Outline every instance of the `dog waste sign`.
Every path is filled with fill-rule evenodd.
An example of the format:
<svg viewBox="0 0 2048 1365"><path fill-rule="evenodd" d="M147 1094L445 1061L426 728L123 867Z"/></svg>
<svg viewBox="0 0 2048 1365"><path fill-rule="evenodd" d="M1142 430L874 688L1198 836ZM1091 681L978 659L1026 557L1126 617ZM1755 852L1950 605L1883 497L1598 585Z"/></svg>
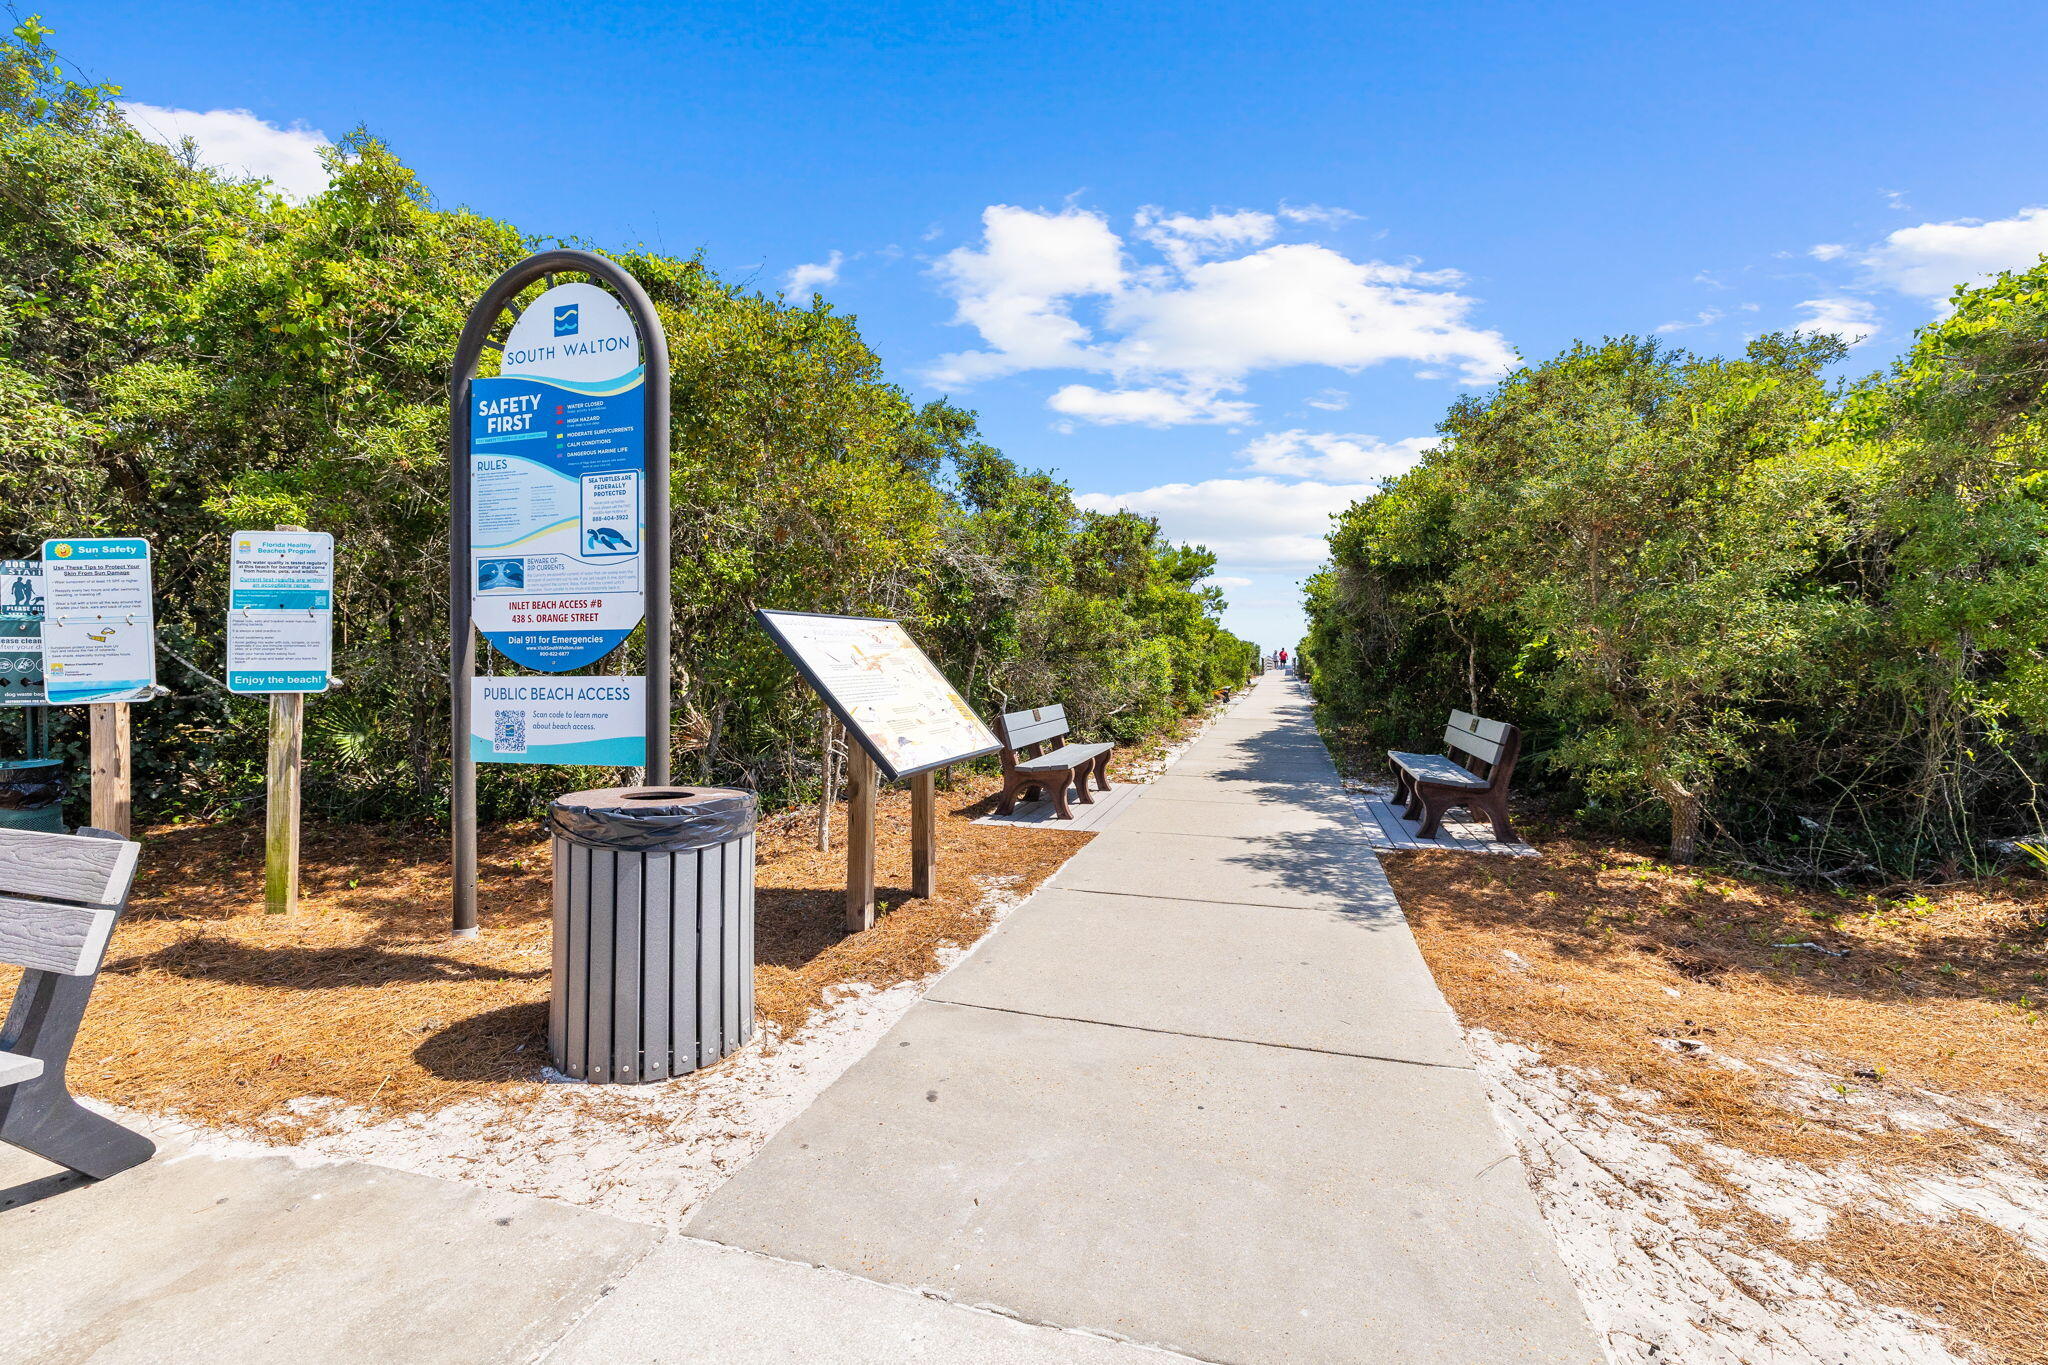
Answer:
<svg viewBox="0 0 2048 1365"><path fill-rule="evenodd" d="M43 632L45 689L48 702L55 705L147 701L154 695L156 680L150 550L147 540L136 538L53 539L44 543L43 562L46 603Z"/></svg>
<svg viewBox="0 0 2048 1365"><path fill-rule="evenodd" d="M644 365L633 319L610 293L591 284L569 283L550 288L521 313L506 339L500 376L474 379L470 385L471 587L475 625L502 654L520 665L548 673L562 673L596 662L617 647L638 624L644 613L645 459Z"/></svg>
<svg viewBox="0 0 2048 1365"><path fill-rule="evenodd" d="M32 560L0 560L0 706L28 706L45 704L41 632L45 603L41 562Z"/></svg>
<svg viewBox="0 0 2048 1365"><path fill-rule="evenodd" d="M333 536L318 531L237 531L232 538L226 679L231 693L246 694L326 692L330 684L334 559Z"/></svg>
<svg viewBox="0 0 2048 1365"><path fill-rule="evenodd" d="M43 565L34 559L0 559L0 706L42 706L43 696Z"/></svg>

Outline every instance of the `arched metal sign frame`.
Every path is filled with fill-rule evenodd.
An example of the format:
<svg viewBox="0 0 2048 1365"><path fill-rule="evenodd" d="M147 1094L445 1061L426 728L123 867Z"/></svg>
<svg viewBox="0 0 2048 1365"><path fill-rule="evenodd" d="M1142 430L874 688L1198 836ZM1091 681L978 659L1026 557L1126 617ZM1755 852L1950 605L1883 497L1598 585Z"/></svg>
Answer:
<svg viewBox="0 0 2048 1365"><path fill-rule="evenodd" d="M652 301L638 281L612 261L591 252L563 249L534 254L503 273L469 312L450 372L451 563L450 567L452 758L453 933L463 939L478 934L476 768L470 745L472 679L476 676L476 639L471 592L470 396L475 373L501 316L530 285L560 275L583 275L609 288L627 308L638 331L644 357L646 536L644 547L647 783L659 787L670 783L671 678L669 360L664 331Z"/></svg>

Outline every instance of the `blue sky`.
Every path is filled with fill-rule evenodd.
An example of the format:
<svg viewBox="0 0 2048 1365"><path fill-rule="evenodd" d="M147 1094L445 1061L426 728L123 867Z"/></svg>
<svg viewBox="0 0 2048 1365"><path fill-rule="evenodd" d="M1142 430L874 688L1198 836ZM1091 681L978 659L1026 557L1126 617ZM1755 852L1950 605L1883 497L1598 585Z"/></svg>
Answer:
<svg viewBox="0 0 2048 1365"><path fill-rule="evenodd" d="M1055 469L1095 506L1132 505L1219 552L1233 627L1272 648L1299 637L1298 591L1330 513L1415 457L1447 403L1519 354L1541 358L1582 337L1656 330L1703 351L1735 348L1756 332L1806 325L1857 340L1849 370L1882 367L1956 283L2048 251L2047 5L1691 4L842 5L219 4L39 6L73 66L123 87L141 125L196 137L210 160L302 182L315 144L363 124L392 144L439 196L547 234L705 254L719 272L772 290L816 288L859 323L901 384L979 410L987 436L1024 464Z"/></svg>

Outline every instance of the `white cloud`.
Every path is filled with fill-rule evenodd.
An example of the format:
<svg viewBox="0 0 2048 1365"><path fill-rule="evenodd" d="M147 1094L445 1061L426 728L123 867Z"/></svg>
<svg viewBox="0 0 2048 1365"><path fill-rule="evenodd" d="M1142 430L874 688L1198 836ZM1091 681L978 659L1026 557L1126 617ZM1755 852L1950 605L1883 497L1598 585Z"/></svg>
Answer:
<svg viewBox="0 0 2048 1365"><path fill-rule="evenodd" d="M1178 391L1162 387L1106 390L1083 384L1071 384L1056 391L1046 402L1054 411L1099 425L1133 423L1156 427L1192 424L1227 424L1249 420L1253 410L1251 403L1223 398L1215 392Z"/></svg>
<svg viewBox="0 0 2048 1365"><path fill-rule="evenodd" d="M1125 275L1121 241L1102 215L1072 207L1053 214L994 204L985 210L983 245L958 247L940 259L934 271L956 302L955 321L974 327L992 349L943 357L933 371L934 382L961 384L1031 369L1065 367L1100 369L1100 357L1090 353L1091 332L1071 316L1068 299L1110 293L1122 287Z"/></svg>
<svg viewBox="0 0 2048 1365"><path fill-rule="evenodd" d="M1458 291L1458 272L1371 260L1357 261L1317 243L1272 243L1275 216L1246 210L1197 217L1147 207L1136 218L1132 237L1160 252L1163 264L1133 264L1127 243L1101 214L1071 206L1055 212L996 205L985 210L983 241L947 252L934 272L956 304L955 321L976 328L987 348L942 357L929 372L933 383L956 385L1037 369L1075 369L1112 376L1119 391L1166 388L1185 396L1233 392L1252 371L1319 364L1347 371L1400 360L1454 368L1469 382L1489 382L1511 367L1514 357L1499 333L1471 325L1476 300ZM1213 413L1213 403L1195 402L1192 410ZM1080 304L1092 307L1091 319L1076 314Z"/></svg>
<svg viewBox="0 0 2048 1365"><path fill-rule="evenodd" d="M1389 443L1373 436L1318 433L1297 429L1259 435L1240 452L1247 468L1261 473L1348 483L1392 477L1411 467L1437 442L1434 437L1417 437Z"/></svg>
<svg viewBox="0 0 2048 1365"><path fill-rule="evenodd" d="M1341 411L1349 407L1350 397L1345 391L1333 388L1326 388L1319 391L1317 396L1306 400L1308 406L1325 411Z"/></svg>
<svg viewBox="0 0 2048 1365"><path fill-rule="evenodd" d="M1809 255L1816 259L1824 262L1836 260L1845 254L1849 248L1843 245L1834 243L1815 244L1809 251Z"/></svg>
<svg viewBox="0 0 2048 1365"><path fill-rule="evenodd" d="M1214 575L1204 581L1208 584L1224 589L1243 588L1252 586L1253 580L1240 576Z"/></svg>
<svg viewBox="0 0 2048 1365"><path fill-rule="evenodd" d="M1941 305L1957 285L1977 283L2001 271L2032 268L2048 250L2048 207L2028 207L2009 218L1989 221L1970 219L1926 223L1894 231L1859 260L1877 282L1905 294Z"/></svg>
<svg viewBox="0 0 2048 1365"><path fill-rule="evenodd" d="M1869 301L1838 296L1806 300L1797 305L1809 315L1792 329L1796 332L1835 336L1853 347L1860 345L1878 333L1880 327L1875 308Z"/></svg>
<svg viewBox="0 0 2048 1365"><path fill-rule="evenodd" d="M1310 204L1297 206L1282 205L1278 211L1279 216L1290 223L1301 224L1312 224L1334 228L1359 219L1359 215L1348 209Z"/></svg>
<svg viewBox="0 0 2048 1365"><path fill-rule="evenodd" d="M1426 272L1407 265L1353 261L1331 249L1315 244L1282 244L1239 257L1195 265L1170 287L1124 289L1104 310L1108 325L1122 334L1112 349L1115 363L1129 369L1234 380L1251 371L1320 364L1352 371L1395 359L1455 365L1475 383L1494 379L1511 367L1514 358L1498 332L1476 330L1465 322L1474 300L1445 287L1459 282L1454 272Z"/></svg>
<svg viewBox="0 0 2048 1365"><path fill-rule="evenodd" d="M288 128L273 125L245 109L187 110L120 101L117 107L139 135L177 150L184 138L192 139L200 163L233 176L266 179L282 195L299 201L325 190L330 179L319 153L331 143L324 133L297 123Z"/></svg>
<svg viewBox="0 0 2048 1365"><path fill-rule="evenodd" d="M1699 312L1693 321L1671 321L1658 326L1653 330L1659 334L1668 334L1709 325L1722 319L1725 315L1720 309L1709 308Z"/></svg>
<svg viewBox="0 0 2048 1365"><path fill-rule="evenodd" d="M1204 545L1236 571L1295 570L1315 567L1327 557L1326 535L1332 515L1377 491L1375 483L1286 482L1262 477L1169 484L1122 494L1082 494L1075 500L1083 507L1102 512L1129 510L1157 518L1170 539Z"/></svg>
<svg viewBox="0 0 2048 1365"><path fill-rule="evenodd" d="M789 271L785 278L784 293L789 296L806 298L819 289L837 283L844 260L843 252L835 249L830 252L826 261L800 264Z"/></svg>
<svg viewBox="0 0 2048 1365"><path fill-rule="evenodd" d="M1212 212L1208 217L1199 219L1187 214L1171 214L1155 205L1141 208L1134 217L1134 235L1158 248L1179 269L1184 270L1206 255L1220 254L1234 247L1259 246L1271 240L1278 229L1275 216L1258 211Z"/></svg>

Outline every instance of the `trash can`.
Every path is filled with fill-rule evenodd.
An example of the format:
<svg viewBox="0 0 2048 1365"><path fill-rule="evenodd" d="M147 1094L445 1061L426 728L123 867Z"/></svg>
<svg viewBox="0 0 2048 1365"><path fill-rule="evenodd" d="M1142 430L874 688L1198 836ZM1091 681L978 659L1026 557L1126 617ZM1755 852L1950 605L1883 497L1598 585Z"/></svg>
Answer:
<svg viewBox="0 0 2048 1365"><path fill-rule="evenodd" d="M718 1061L751 1040L754 1030L754 794L732 788L640 788L579 791L552 802L547 820L552 835L554 936L549 1042L552 1065L567 1076L597 1082L641 1083L685 1074Z"/></svg>
<svg viewBox="0 0 2048 1365"><path fill-rule="evenodd" d="M68 780L62 759L43 758L0 761L0 828L52 833L68 833L62 819L62 805L68 790Z"/></svg>

